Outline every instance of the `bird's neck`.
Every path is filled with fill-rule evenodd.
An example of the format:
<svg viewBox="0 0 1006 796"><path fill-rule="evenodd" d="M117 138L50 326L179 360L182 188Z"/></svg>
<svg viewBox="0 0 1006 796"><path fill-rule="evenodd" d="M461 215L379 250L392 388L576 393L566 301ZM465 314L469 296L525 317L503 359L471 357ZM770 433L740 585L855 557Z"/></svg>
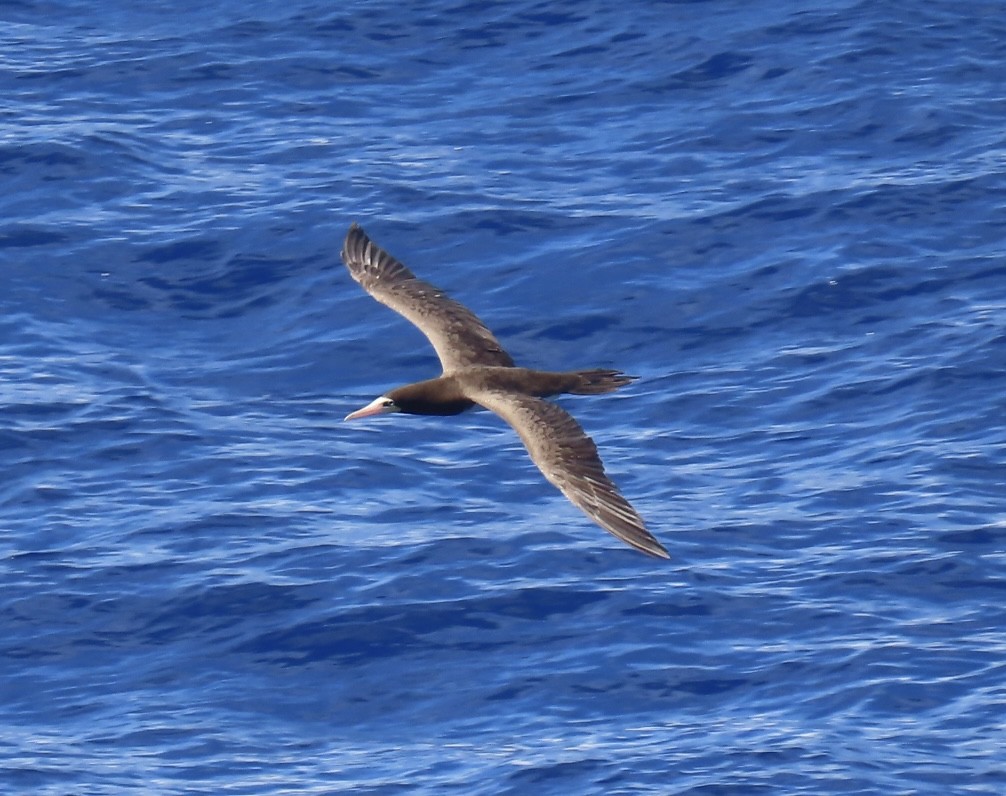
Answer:
<svg viewBox="0 0 1006 796"><path fill-rule="evenodd" d="M454 376L442 376L437 378L415 383L398 388L388 393L388 397L394 400L403 413L422 415L456 415L472 407L474 403L466 397Z"/></svg>

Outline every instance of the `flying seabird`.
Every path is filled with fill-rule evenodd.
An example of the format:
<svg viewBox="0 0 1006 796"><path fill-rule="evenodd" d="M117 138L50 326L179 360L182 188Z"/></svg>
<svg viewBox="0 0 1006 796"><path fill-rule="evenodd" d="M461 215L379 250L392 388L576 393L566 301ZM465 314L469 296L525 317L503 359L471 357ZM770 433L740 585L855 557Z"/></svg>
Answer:
<svg viewBox="0 0 1006 796"><path fill-rule="evenodd" d="M590 370L566 372L550 372L519 368L486 326L471 311L417 276L373 242L356 222L349 229L341 255L352 277L374 298L406 318L428 338L440 360L443 373L439 377L393 389L344 418L348 420L389 413L447 416L458 414L477 405L496 413L516 431L531 457L546 478L598 525L637 549L652 556L670 558L665 548L648 532L641 517L607 477L593 441L570 414L545 398L560 394L597 394L610 392L631 382L635 378L614 370Z"/></svg>

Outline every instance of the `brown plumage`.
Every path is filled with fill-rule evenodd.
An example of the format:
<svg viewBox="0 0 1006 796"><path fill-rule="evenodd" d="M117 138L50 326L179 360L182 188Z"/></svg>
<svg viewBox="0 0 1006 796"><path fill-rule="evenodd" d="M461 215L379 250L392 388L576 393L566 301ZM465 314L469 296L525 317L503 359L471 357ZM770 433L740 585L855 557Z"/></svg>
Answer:
<svg viewBox="0 0 1006 796"><path fill-rule="evenodd" d="M607 477L593 441L566 410L544 398L560 394L597 394L610 392L631 382L634 378L613 370L550 372L518 368L487 327L472 312L414 274L370 240L361 227L354 223L348 232L341 256L354 279L372 296L413 323L431 341L444 370L440 377L393 389L345 419L397 412L426 415L454 415L478 405L496 413L515 429L541 473L572 502L599 525L638 550L662 558L670 557L664 547L646 530L643 520Z"/></svg>

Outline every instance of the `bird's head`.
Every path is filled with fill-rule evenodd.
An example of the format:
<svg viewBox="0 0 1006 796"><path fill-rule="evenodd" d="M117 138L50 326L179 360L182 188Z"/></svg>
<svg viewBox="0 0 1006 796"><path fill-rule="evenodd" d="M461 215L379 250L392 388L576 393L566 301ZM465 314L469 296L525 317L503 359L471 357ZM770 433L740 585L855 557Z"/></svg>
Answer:
<svg viewBox="0 0 1006 796"><path fill-rule="evenodd" d="M393 398L385 395L377 398L366 406L351 413L344 418L345 421L384 414L401 412L402 410Z"/></svg>
<svg viewBox="0 0 1006 796"><path fill-rule="evenodd" d="M475 405L458 388L456 381L451 377L442 376L438 378L398 387L387 392L366 406L348 415L346 420L391 413L402 413L412 415L455 415Z"/></svg>

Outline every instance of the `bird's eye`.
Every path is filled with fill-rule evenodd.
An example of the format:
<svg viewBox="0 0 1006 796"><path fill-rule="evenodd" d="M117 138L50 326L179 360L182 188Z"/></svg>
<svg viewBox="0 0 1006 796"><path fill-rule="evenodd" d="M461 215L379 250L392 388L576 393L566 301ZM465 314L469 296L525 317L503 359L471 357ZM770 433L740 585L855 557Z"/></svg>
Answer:
<svg viewBox="0 0 1006 796"><path fill-rule="evenodd" d="M391 399L385 399L382 404L382 406L386 407L390 407L394 405L394 401Z"/></svg>

